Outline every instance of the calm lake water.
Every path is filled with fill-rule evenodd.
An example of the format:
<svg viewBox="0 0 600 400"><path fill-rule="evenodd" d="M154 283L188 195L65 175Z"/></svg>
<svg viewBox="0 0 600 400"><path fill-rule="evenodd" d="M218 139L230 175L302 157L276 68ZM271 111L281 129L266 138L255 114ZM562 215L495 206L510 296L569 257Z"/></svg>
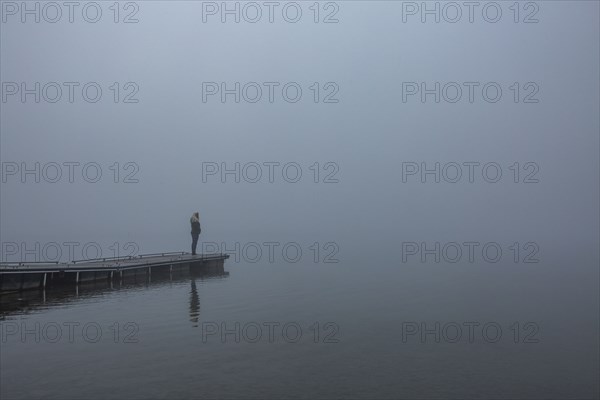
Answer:
<svg viewBox="0 0 600 400"><path fill-rule="evenodd" d="M131 283L112 288L100 285L2 297L1 392L2 399L49 399L229 398L595 398L598 394L598 270L592 263L564 264L557 258L555 267L519 264L430 265L402 263L388 255L358 253L337 263L249 262L232 258L225 262L225 273L217 276L176 276L171 280Z"/></svg>

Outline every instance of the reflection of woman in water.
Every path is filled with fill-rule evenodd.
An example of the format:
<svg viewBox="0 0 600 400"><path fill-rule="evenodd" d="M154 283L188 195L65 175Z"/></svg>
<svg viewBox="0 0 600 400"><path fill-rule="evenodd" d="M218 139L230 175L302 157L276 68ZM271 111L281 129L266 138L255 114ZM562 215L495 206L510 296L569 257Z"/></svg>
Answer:
<svg viewBox="0 0 600 400"><path fill-rule="evenodd" d="M199 219L199 213L195 212L190 219L191 226L192 244L192 255L196 255L196 249L198 241L199 236L201 232L201 229Z"/></svg>
<svg viewBox="0 0 600 400"><path fill-rule="evenodd" d="M196 285L195 279L191 280L190 304L190 321L194 323L193 327L198 327L198 323L200 311L200 303Z"/></svg>

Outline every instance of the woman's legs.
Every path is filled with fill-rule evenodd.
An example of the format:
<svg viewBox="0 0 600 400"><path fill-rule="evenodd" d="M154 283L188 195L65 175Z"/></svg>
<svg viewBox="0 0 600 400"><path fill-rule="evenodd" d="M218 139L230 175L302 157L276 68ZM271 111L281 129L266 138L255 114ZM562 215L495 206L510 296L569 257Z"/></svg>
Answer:
<svg viewBox="0 0 600 400"><path fill-rule="evenodd" d="M196 250L199 237L199 234L192 234L192 255L196 255Z"/></svg>

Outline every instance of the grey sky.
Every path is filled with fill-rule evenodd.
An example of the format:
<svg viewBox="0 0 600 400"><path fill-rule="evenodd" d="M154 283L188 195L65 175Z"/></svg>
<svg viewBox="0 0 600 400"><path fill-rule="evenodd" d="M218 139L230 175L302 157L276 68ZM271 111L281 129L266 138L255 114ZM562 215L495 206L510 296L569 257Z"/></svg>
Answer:
<svg viewBox="0 0 600 400"><path fill-rule="evenodd" d="M104 14L100 23L21 23L11 15L2 26L1 78L3 82L98 82L104 90L101 102L90 104L77 97L74 103L21 102L14 96L1 105L1 162L97 162L103 166L103 179L95 185L83 181L25 184L13 176L1 188L2 241L134 240L147 252L187 248L189 214L200 210L205 240L291 237L317 235L345 243L348 252L359 242L377 248L401 240L457 240L538 241L548 255L556 250L578 248L593 259L598 257L599 35L597 2L539 2L538 24L513 23L508 2L501 2L504 13L500 23L487 23L476 13L476 23L420 23L417 17L403 24L401 2L339 2L338 24L313 23L308 3L300 3L304 12L301 22L220 23L216 16L203 23L201 2L139 2L136 24L113 24L107 3L102 3ZM424 184L415 179L402 183L402 162L497 162L503 167L503 180L493 185L478 176L475 182ZM214 176L202 183L202 162L265 162L300 163L304 178L294 185L278 177L274 183L222 183ZM291 105L278 97L274 103L220 102L217 95L202 103L202 82L282 82L298 82L303 89L303 100ZM474 103L420 102L418 96L402 103L402 82L498 82L504 90L502 100L492 105L478 96ZM539 166L538 184L512 183L510 164L532 162ZM113 183L109 165L134 161L139 167L137 184ZM139 87L137 104L112 103L111 83L135 82ZM539 87L538 104L514 103L509 85L535 82ZM311 164L337 163L339 184L312 183ZM337 103L314 103L309 87L315 82L338 84Z"/></svg>

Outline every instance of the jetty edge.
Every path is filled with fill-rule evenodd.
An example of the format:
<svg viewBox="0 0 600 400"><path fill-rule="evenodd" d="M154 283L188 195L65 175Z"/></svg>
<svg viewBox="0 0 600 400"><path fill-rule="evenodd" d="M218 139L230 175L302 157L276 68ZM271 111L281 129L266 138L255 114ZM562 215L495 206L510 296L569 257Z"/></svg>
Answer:
<svg viewBox="0 0 600 400"><path fill-rule="evenodd" d="M225 260L229 258L229 254L220 253L202 254L193 255L185 252L169 252L165 253L154 253L135 256L113 257L71 261L73 262L0 262L0 294L26 290L44 289L50 286L85 283L104 280L122 282L124 278L133 277L146 277L149 281L153 275L169 276L175 272L218 271L223 269Z"/></svg>

